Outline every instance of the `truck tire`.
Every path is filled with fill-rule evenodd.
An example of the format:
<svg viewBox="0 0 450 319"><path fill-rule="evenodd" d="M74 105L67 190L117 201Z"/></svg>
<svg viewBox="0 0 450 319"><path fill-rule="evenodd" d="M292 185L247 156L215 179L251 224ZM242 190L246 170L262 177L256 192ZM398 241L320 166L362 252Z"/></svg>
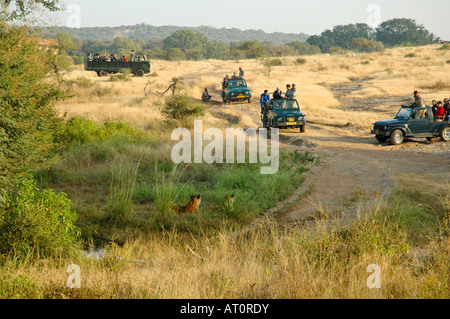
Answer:
<svg viewBox="0 0 450 319"><path fill-rule="evenodd" d="M440 137L442 141L446 142L450 142L450 127L445 127L441 132Z"/></svg>
<svg viewBox="0 0 450 319"><path fill-rule="evenodd" d="M384 136L377 135L376 138L379 143L385 143L388 139L388 137Z"/></svg>
<svg viewBox="0 0 450 319"><path fill-rule="evenodd" d="M399 145L403 143L404 138L403 133L401 130L397 129L392 132L390 136L390 141L392 145Z"/></svg>
<svg viewBox="0 0 450 319"><path fill-rule="evenodd" d="M252 98L250 98L252 97L248 98L248 103L250 104L252 102Z"/></svg>
<svg viewBox="0 0 450 319"><path fill-rule="evenodd" d="M102 70L101 72L100 70L100 75L101 77L105 77L109 75L107 74L109 74L107 70Z"/></svg>
<svg viewBox="0 0 450 319"><path fill-rule="evenodd" d="M145 75L145 71L142 69L138 69L136 72L136 76L141 77L143 77Z"/></svg>
<svg viewBox="0 0 450 319"><path fill-rule="evenodd" d="M305 133L306 131L306 127L307 126L304 125L300 126L300 131L301 133Z"/></svg>

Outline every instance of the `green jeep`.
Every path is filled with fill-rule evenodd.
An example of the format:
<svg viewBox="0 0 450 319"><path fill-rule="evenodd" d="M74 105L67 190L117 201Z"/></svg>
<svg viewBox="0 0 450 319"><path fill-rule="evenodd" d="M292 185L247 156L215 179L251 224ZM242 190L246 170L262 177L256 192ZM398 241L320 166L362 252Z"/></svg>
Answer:
<svg viewBox="0 0 450 319"><path fill-rule="evenodd" d="M402 144L405 138L413 137L416 138L418 137L425 138L430 141L438 137L445 142L450 142L450 119L444 120L444 118L434 118L432 110L430 106L415 108L411 108L408 106L402 106L402 107L394 119L376 122L371 133L375 135L376 138L381 144L389 140L391 144L396 145Z"/></svg>
<svg viewBox="0 0 450 319"><path fill-rule="evenodd" d="M306 132L306 124L307 124L305 116L301 111L297 99L290 99L284 100L271 100L270 104L266 105L262 114L261 119L263 123L263 127L268 129L272 128L287 129L297 128L302 133Z"/></svg>
<svg viewBox="0 0 450 319"><path fill-rule="evenodd" d="M224 82L222 91L221 95L224 103L233 102L239 102L248 101L250 104L252 99L252 94L250 89L248 88L247 83L244 78L236 77L232 77L231 79Z"/></svg>

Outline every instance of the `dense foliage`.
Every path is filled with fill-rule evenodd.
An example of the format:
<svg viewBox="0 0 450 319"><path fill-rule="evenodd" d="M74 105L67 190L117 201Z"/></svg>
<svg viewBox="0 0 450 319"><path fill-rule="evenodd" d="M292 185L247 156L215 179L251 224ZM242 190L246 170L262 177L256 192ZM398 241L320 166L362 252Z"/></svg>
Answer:
<svg viewBox="0 0 450 319"><path fill-rule="evenodd" d="M382 50L384 45L388 46L403 45L407 44L412 45L425 45L437 42L440 39L425 29L424 25L419 25L415 20L409 19L392 19L382 23L375 29L365 24L353 24L336 26L331 30L326 30L319 35L312 36L306 40L308 43L319 47L323 53L327 53L332 52L334 48L338 47L343 49L369 51Z"/></svg>
<svg viewBox="0 0 450 319"><path fill-rule="evenodd" d="M18 192L3 193L0 209L0 255L6 255L13 254L16 258L45 257L61 257L69 255L77 251L80 233L79 229L74 224L78 218L77 213L71 210L71 202L64 193L55 194L52 190L39 191L36 187L36 182L31 178L23 178L18 185Z"/></svg>
<svg viewBox="0 0 450 319"><path fill-rule="evenodd" d="M49 76L55 73L51 62L55 59L56 55L40 45L38 39L30 37L26 29L9 27L5 24L0 24L0 188L7 188L14 184L19 176L27 173L31 170L45 167L53 159L52 146L52 131L58 120L51 106L54 101L65 96L65 92L59 88L57 81Z"/></svg>

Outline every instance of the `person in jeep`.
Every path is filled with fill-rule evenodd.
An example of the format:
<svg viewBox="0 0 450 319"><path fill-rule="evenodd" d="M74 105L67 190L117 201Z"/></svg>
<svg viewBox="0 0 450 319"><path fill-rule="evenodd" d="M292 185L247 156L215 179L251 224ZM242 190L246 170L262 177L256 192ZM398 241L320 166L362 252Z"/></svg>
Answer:
<svg viewBox="0 0 450 319"><path fill-rule="evenodd" d="M267 90L265 90L263 94L262 94L260 99L261 109L261 113L265 112L264 111L264 107L268 104L270 104L271 99L270 98L269 91Z"/></svg>
<svg viewBox="0 0 450 319"><path fill-rule="evenodd" d="M414 97L415 101L410 105L410 109L411 108L425 107L425 105L419 91L414 91Z"/></svg>

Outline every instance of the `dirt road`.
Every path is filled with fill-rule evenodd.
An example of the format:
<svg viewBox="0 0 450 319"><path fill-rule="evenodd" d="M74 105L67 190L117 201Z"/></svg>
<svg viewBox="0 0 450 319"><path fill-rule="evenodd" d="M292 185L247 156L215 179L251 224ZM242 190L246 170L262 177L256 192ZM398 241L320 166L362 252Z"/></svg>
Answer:
<svg viewBox="0 0 450 319"><path fill-rule="evenodd" d="M387 198L392 191L403 186L414 187L431 194L448 189L450 178L450 143L437 142L429 143L424 139L407 140L401 146L380 145L370 133L371 127L356 127L350 124L341 126L318 123L310 123L307 127L307 132L303 134L292 131L280 131L280 147L288 149L296 149L303 152L307 151L320 159L320 164L314 166L305 174L303 184L292 196L269 211L261 219L271 216L284 225L310 224L320 220L344 222L368 211L365 207L372 207L375 203ZM250 105L214 106L211 113L235 125L259 126L259 105L254 103ZM340 101L343 108L358 112L354 105L360 105L361 101L352 101L343 94L359 87L358 79L355 83L344 83L329 87ZM383 104L398 104L408 100L407 97L390 97L385 99L372 100L371 108L376 112L383 112ZM393 116L386 112L386 118Z"/></svg>

